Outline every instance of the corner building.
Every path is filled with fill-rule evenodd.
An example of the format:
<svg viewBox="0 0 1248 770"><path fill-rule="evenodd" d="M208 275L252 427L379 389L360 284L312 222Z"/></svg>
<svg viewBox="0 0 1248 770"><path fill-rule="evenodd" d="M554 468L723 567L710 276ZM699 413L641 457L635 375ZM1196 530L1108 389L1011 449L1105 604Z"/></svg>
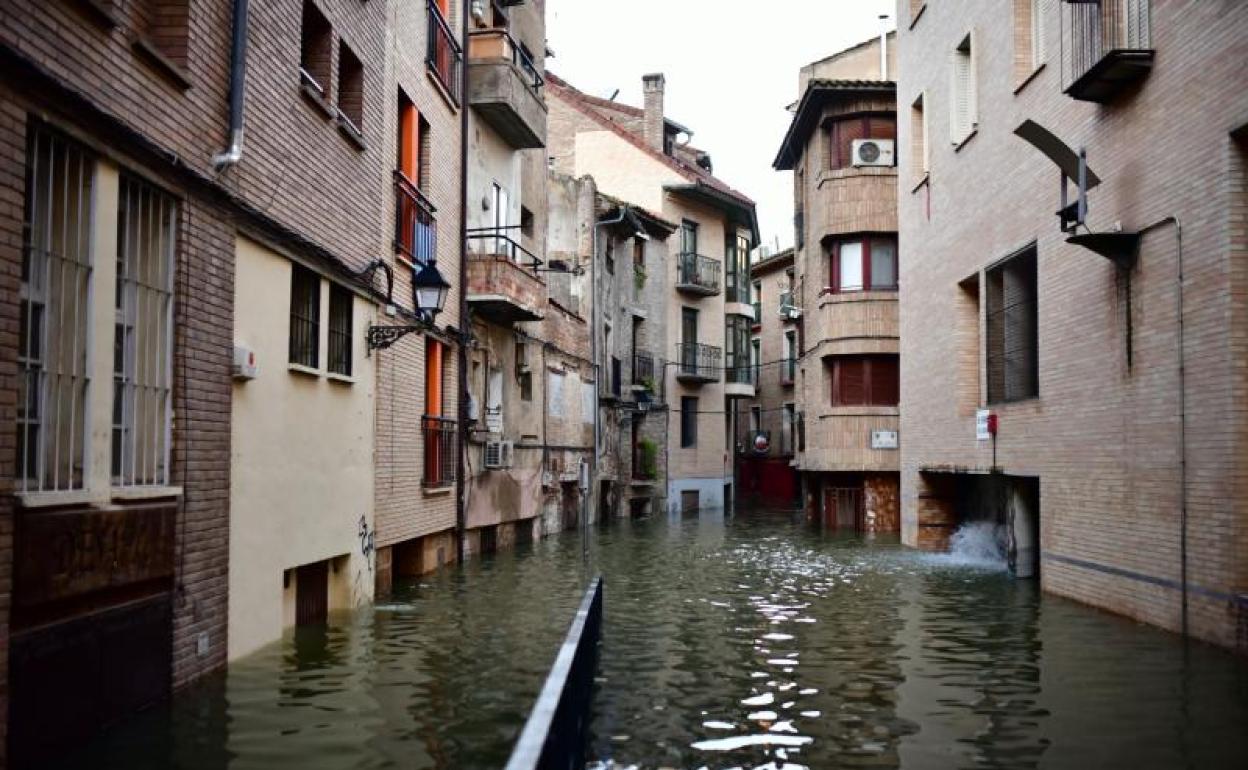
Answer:
<svg viewBox="0 0 1248 770"><path fill-rule="evenodd" d="M867 532L897 532L900 527L899 494L900 451L899 360L900 351L898 265L908 253L899 251L897 233L898 172L895 163L896 111L892 45L876 38L804 67L799 75L800 97L774 166L794 173L796 300L785 319L797 319L799 356L795 384L800 408L795 464L801 475L803 502L808 517L828 528Z"/></svg>
<svg viewBox="0 0 1248 770"><path fill-rule="evenodd" d="M1248 649L1248 429L1246 208L1248 5L1241 3L990 1L899 1L899 207L901 262L902 530L904 543L927 548L943 548L952 532L968 522L985 521L1001 527L1016 574L1037 576L1045 590L1242 651Z"/></svg>

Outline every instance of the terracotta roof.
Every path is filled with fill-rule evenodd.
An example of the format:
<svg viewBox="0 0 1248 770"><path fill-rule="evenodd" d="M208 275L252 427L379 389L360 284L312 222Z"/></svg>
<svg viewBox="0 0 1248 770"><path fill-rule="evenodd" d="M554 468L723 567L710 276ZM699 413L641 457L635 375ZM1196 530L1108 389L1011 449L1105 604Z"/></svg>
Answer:
<svg viewBox="0 0 1248 770"><path fill-rule="evenodd" d="M643 138L602 116L594 107L605 101L585 94L548 70L545 74L550 92L562 98L585 115L635 146L640 150L663 163L692 182L712 188L721 193L735 199L743 206L752 211L755 205L753 200L697 166L667 155L650 147Z"/></svg>
<svg viewBox="0 0 1248 770"><path fill-rule="evenodd" d="M653 212L645 208L598 191L597 195L603 202L614 208L622 207L630 209L651 220L656 224L673 232L679 229L679 225L667 219L661 215Z"/></svg>
<svg viewBox="0 0 1248 770"><path fill-rule="evenodd" d="M800 155L802 149L814 130L825 104L837 96L850 93L873 92L895 93L896 85L894 81L862 80L839 80L813 79L808 84L794 114L793 119L772 166L778 170L792 170Z"/></svg>

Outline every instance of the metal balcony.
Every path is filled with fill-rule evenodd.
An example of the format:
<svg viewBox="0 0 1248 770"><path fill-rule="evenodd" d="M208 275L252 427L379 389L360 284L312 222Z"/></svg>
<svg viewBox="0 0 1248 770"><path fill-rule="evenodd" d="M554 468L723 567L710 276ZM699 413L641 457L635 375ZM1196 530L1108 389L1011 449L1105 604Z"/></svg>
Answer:
<svg viewBox="0 0 1248 770"><path fill-rule="evenodd" d="M794 385L796 376L797 361L794 357L780 361L780 382L782 386L790 386Z"/></svg>
<svg viewBox="0 0 1248 770"><path fill-rule="evenodd" d="M469 33L468 48L469 84L468 101L487 123L515 149L541 148L546 145L547 111L543 96L544 81L532 59L506 29L486 29Z"/></svg>
<svg viewBox="0 0 1248 770"><path fill-rule="evenodd" d="M680 382L699 384L719 381L721 377L723 356L721 348L694 342L687 342L678 344L678 355L677 378Z"/></svg>
<svg viewBox="0 0 1248 770"><path fill-rule="evenodd" d="M678 256L676 289L684 293L705 296L712 296L720 293L720 279L721 265L719 261L693 253L683 253Z"/></svg>
<svg viewBox="0 0 1248 770"><path fill-rule="evenodd" d="M414 263L422 265L436 260L437 246L437 232L436 209L416 186L401 171L395 170L394 176L396 207L394 249Z"/></svg>
<svg viewBox="0 0 1248 770"><path fill-rule="evenodd" d="M451 29L434 0L427 0L428 39L426 58L427 67L452 101L458 106L461 102L461 76L463 52Z"/></svg>
<svg viewBox="0 0 1248 770"><path fill-rule="evenodd" d="M1066 38L1067 57L1064 81L1069 83L1064 92L1075 99L1099 103L1111 101L1133 83L1146 76L1151 69L1154 53L1151 44L1150 0L1064 0L1063 33Z"/></svg>

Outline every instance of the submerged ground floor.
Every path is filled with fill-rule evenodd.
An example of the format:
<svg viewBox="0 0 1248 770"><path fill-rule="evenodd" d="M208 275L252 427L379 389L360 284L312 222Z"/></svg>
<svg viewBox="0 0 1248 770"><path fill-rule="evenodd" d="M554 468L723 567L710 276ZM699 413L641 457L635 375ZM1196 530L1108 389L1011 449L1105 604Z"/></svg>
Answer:
<svg viewBox="0 0 1248 770"><path fill-rule="evenodd" d="M733 514L705 508L695 513L608 520L585 534L567 532L411 579L395 579L393 597L354 611L331 612L326 624L289 631L282 640L232 664L227 673L119 726L60 765L207 768L234 766L488 768L503 766L590 576L602 573L606 586L603 643L591 717L590 766L822 768L866 764L875 767L1238 767L1248 756L1248 660L1039 591L1035 581L1013 579L1000 558L929 553L904 547L895 533L870 536L811 525L801 511L742 509Z"/></svg>

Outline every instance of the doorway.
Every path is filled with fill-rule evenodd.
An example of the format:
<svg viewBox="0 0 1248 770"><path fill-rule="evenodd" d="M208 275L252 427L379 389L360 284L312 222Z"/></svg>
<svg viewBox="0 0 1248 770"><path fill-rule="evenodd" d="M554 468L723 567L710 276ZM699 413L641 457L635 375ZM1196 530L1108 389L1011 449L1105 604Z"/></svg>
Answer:
<svg viewBox="0 0 1248 770"><path fill-rule="evenodd" d="M854 530L858 528L862 513L863 497L861 487L825 487L823 491L823 523L825 528L837 530Z"/></svg>
<svg viewBox="0 0 1248 770"><path fill-rule="evenodd" d="M324 625L327 621L328 601L328 560L299 567L296 572L296 626Z"/></svg>

